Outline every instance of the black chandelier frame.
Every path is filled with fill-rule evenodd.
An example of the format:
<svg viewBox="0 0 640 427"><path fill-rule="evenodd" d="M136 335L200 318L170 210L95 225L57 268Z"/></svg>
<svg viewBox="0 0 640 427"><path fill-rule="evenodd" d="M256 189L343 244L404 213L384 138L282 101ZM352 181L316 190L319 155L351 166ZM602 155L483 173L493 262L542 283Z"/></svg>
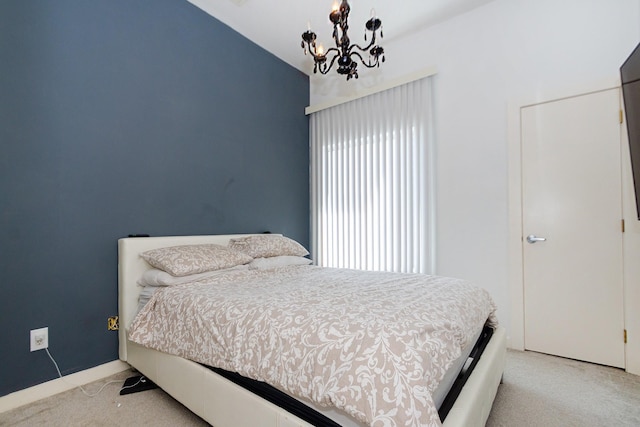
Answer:
<svg viewBox="0 0 640 427"><path fill-rule="evenodd" d="M349 26L348 21L349 14L351 10L347 0L342 0L338 8L330 13L329 18L333 25L333 39L336 45L325 52L318 48L316 43L317 35L310 29L303 33L301 45L305 53L309 53L314 58L314 73L327 74L337 61L337 72L342 75L346 75L347 81L354 77L358 78L358 61L367 68L379 67L381 62L385 62L384 49L376 43L378 30L383 39L382 24L381 20L374 16L365 23L365 41L367 41L367 31L372 33L370 43L365 47L351 43L348 33ZM362 53L368 53L368 60L363 59Z"/></svg>

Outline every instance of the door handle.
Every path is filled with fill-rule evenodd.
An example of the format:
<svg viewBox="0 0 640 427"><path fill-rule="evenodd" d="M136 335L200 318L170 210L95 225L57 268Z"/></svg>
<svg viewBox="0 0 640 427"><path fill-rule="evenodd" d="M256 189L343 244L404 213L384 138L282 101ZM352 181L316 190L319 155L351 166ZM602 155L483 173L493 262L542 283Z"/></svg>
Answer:
<svg viewBox="0 0 640 427"><path fill-rule="evenodd" d="M546 241L546 238L542 237L538 237L532 234L526 237L526 241L531 244L533 244L540 241Z"/></svg>

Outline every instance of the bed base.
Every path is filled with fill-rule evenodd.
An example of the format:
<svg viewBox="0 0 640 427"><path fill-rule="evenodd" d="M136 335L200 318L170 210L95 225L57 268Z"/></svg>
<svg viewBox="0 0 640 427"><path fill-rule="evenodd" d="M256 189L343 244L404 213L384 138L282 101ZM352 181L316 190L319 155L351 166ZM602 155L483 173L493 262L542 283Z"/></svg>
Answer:
<svg viewBox="0 0 640 427"><path fill-rule="evenodd" d="M248 390L266 400L286 410L292 414L315 426L330 427L342 427L338 423L296 399L270 385L263 382L244 377L236 373L213 367L205 366L219 375ZM485 326L467 359L465 366L450 387L447 394L438 410L439 418L444 421L456 400L480 359L493 334L493 328Z"/></svg>
<svg viewBox="0 0 640 427"><path fill-rule="evenodd" d="M138 254L148 249L183 244L206 243L226 244L229 239L240 235L221 236L179 236L119 239L119 277L120 359L128 363L196 414L216 427L254 426L259 427L306 427L312 425L282 408L258 396L198 363L138 345L126 339L126 331L135 314L140 287L135 282L148 267ZM495 331L443 423L444 427L484 426L489 415L503 372L506 354L506 332L500 327Z"/></svg>
<svg viewBox="0 0 640 427"><path fill-rule="evenodd" d="M269 427L307 427L312 425L295 416L279 406L267 401L200 364L175 356L144 347L128 341L128 363L149 378L165 391L196 414L216 427L260 426ZM489 415L502 376L505 358L506 336L504 328L497 328L485 350L443 423L443 427L461 427L484 426Z"/></svg>

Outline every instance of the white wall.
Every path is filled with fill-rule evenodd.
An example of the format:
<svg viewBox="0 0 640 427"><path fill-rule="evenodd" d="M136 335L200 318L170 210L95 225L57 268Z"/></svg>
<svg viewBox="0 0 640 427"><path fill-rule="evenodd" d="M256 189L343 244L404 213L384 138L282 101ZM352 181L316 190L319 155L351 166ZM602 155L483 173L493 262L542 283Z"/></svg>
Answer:
<svg viewBox="0 0 640 427"><path fill-rule="evenodd" d="M552 94L578 93L583 88L618 80L619 67L640 40L640 0L496 0L450 21L384 45L388 60L377 71L362 70L359 81L347 83L337 77L322 76L311 80L311 105L332 100L341 95L349 95L385 79L398 77L426 67L437 66L438 72L435 78L436 112L437 190L438 274L467 278L490 290L498 304L500 321L510 329L509 269L508 130L509 109L517 100L544 101ZM391 35L394 29L385 27L385 35ZM384 20L382 8L378 12Z"/></svg>

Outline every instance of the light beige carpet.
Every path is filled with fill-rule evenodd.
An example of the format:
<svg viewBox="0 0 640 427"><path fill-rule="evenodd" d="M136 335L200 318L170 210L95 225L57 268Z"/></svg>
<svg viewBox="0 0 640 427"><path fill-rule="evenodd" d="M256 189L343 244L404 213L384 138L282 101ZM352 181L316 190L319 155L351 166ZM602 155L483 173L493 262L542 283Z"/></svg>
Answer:
<svg viewBox="0 0 640 427"><path fill-rule="evenodd" d="M67 427L138 426L170 427L179 426L208 426L209 424L202 420L160 389L156 389L120 396L119 392L126 378L136 375L133 371L125 371L83 387L90 394L96 393L107 381L120 380L116 383L107 385L96 397L87 397L78 389L73 389L19 408L0 414L0 426L18 426L22 427L39 426Z"/></svg>
<svg viewBox="0 0 640 427"><path fill-rule="evenodd" d="M504 381L499 389L487 426L542 426L547 427L564 426L640 426L640 377L628 374L616 369L529 352L508 351ZM76 389L0 414L0 426L189 426L204 426L208 425L166 394L158 389L122 396L118 394L123 381L133 373L127 371L86 386L87 391L95 393L106 381L117 379L121 382L107 386L97 397L89 398Z"/></svg>
<svg viewBox="0 0 640 427"><path fill-rule="evenodd" d="M640 376L625 373L623 370L531 352L508 351L503 383L499 388L487 426L568 427L609 427L640 427Z"/></svg>

